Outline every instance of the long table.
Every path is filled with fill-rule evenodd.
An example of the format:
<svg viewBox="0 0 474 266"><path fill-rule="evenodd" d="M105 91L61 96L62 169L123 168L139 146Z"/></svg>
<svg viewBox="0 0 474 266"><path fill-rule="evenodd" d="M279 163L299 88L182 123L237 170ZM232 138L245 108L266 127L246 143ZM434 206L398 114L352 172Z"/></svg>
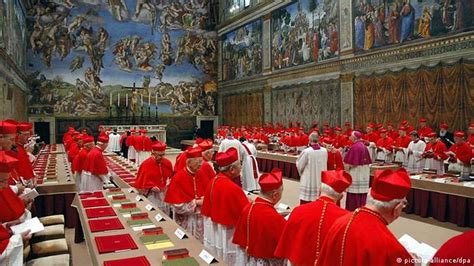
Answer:
<svg viewBox="0 0 474 266"><path fill-rule="evenodd" d="M40 195L35 199L34 203L36 215L40 217L58 214L64 214L65 218L65 225L69 228L74 228L76 224L77 216L76 210L71 206L76 190L76 184L71 172L67 159L67 155L64 151L64 146L61 144L55 144L55 151L51 151L50 147L46 146L39 154L47 154L50 158L55 157L57 162L56 165L56 176L52 179L45 178L42 183L37 184L36 189ZM52 159L48 159L49 162Z"/></svg>
<svg viewBox="0 0 474 266"><path fill-rule="evenodd" d="M104 261L129 258L141 256L145 256L152 265L162 265L163 257L163 251L178 248L185 248L189 250L189 255L193 257L202 265L206 264L199 256L200 252L205 249L203 245L191 235L187 233L187 238L181 239L176 236L174 232L179 228L183 231L185 230L178 226L173 220L160 210L156 209L151 211L146 211L146 206L151 203L143 196L141 196L142 201L134 201L138 194L135 192L130 193L128 189L123 188L122 192L127 198L136 203L138 208L147 213L155 226L163 228L163 232L168 236L175 247L162 249L148 250L144 244L140 241L140 231L135 231L127 225L127 219L117 212L117 208L114 208L120 221L124 227L123 229L92 233L88 221L85 210L79 197L76 196L73 202L73 206L77 208L89 254L92 260L93 265L103 265ZM94 239L99 236L110 236L118 234L130 234L135 243L138 247L138 249L120 252L100 254ZM164 221L158 221L154 218L159 213L164 219ZM111 206L111 199L105 197ZM225 265L219 262L214 265Z"/></svg>
<svg viewBox="0 0 474 266"><path fill-rule="evenodd" d="M442 182L438 179L427 178L427 175L423 175L420 179L412 178L412 187L407 198L409 203L405 211L407 213L413 213L425 218L430 217L442 222L450 222L462 227L469 227L474 228L474 186L469 187L469 183L461 183L453 182L448 178L446 182ZM282 169L284 176L289 179L299 181L300 177L296 167L297 155L286 154L275 152L257 151L257 160L259 168L262 172L269 172L275 167ZM392 169L398 168L398 166L393 164L386 164L384 165L376 164L371 165L371 176L374 175L375 170ZM192 145L195 142L191 140L185 140L180 143L184 146Z"/></svg>
<svg viewBox="0 0 474 266"><path fill-rule="evenodd" d="M200 252L205 250L204 246L190 234L186 232L187 238L179 239L174 233L178 228L183 231L185 230L158 208L154 207L154 210L149 211L145 210L147 205L152 205L151 201L140 195L141 201L135 201L138 195L137 190L130 185L131 181L124 181L116 172L111 171L112 175L112 181L115 186L121 189L122 193L133 202L144 212L146 211L155 226L163 228L164 233L168 235L175 247L155 250L148 250L140 241L139 237L141 232L133 231L127 224L127 219L118 213L114 207L118 217L125 229L94 233L91 232L85 210L80 199L76 196L72 204L77 209L79 220L82 225L82 232L76 232L76 237L84 237L91 257L93 265L103 265L104 261L134 257L141 256L146 256L149 261L152 265L162 265L163 255L163 251L178 248L187 248L190 256L195 258L201 265L207 265L199 256ZM117 253L99 254L97 247L94 240L95 236L108 236L117 234L130 234L137 245L138 249ZM111 162L118 163L131 174L136 175L136 168L133 163L115 155L109 155L106 159ZM158 214L165 219L163 221L157 221L154 217ZM212 265L225 265L221 261ZM112 199L105 197L110 205Z"/></svg>

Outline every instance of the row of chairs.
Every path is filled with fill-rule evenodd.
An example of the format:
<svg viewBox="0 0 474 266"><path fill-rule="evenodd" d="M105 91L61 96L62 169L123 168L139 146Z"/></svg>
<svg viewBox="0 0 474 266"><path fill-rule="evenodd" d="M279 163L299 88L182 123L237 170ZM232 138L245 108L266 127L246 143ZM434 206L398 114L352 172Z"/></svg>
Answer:
<svg viewBox="0 0 474 266"><path fill-rule="evenodd" d="M69 248L65 236L65 220L64 215L53 215L40 218L39 219L45 227L45 230L34 234L29 243L24 249L24 257L26 262L25 266L49 266L53 265L58 266L67 266L71 265L71 258Z"/></svg>

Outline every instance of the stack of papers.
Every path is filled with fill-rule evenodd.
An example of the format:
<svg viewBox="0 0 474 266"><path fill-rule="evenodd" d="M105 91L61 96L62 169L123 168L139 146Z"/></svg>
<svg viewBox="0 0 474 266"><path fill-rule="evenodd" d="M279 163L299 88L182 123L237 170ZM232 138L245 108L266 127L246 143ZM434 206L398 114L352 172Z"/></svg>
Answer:
<svg viewBox="0 0 474 266"><path fill-rule="evenodd" d="M11 229L14 234L20 234L28 230L30 230L30 233L33 234L44 230L44 227L37 217L34 217L34 218L26 220L26 221L22 223L17 225L11 226Z"/></svg>
<svg viewBox="0 0 474 266"><path fill-rule="evenodd" d="M399 242L403 245L408 252L414 254L420 258L421 258L421 266L428 265L428 264L435 254L437 250L429 245L425 243L421 243L416 240L410 236L406 234L404 234L400 239L399 237Z"/></svg>

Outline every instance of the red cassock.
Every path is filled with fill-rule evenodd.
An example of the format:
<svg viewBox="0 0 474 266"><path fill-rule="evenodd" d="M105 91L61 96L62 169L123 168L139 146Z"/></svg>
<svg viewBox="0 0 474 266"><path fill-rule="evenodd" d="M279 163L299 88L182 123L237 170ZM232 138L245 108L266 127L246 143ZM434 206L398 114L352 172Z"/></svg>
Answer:
<svg viewBox="0 0 474 266"><path fill-rule="evenodd" d="M80 149L77 143L75 142L73 142L70 146L70 148L67 153L68 153L68 156L69 162L73 162L75 157L77 156L80 150Z"/></svg>
<svg viewBox="0 0 474 266"><path fill-rule="evenodd" d="M151 137L145 136L143 136L143 151L152 151L152 142L150 138Z"/></svg>
<svg viewBox="0 0 474 266"><path fill-rule="evenodd" d="M220 172L213 181L208 184L206 191L201 212L205 217L210 217L213 222L227 226L235 226L243 209L249 202L242 189L232 182L231 178Z"/></svg>
<svg viewBox="0 0 474 266"><path fill-rule="evenodd" d="M136 181L133 187L140 189L150 189L154 187L158 187L162 191L165 189L168 178L172 176L173 173L172 162L165 158L162 158L161 162L159 163L156 162L153 157L149 157L141 164L138 170Z"/></svg>
<svg viewBox="0 0 474 266"><path fill-rule="evenodd" d="M304 134L299 135L299 145L297 146L307 146L309 143L309 139L308 135L307 135L303 133Z"/></svg>
<svg viewBox="0 0 474 266"><path fill-rule="evenodd" d="M423 127L418 129L418 131L420 138L426 137L429 133L433 132L433 131L430 127L426 126Z"/></svg>
<svg viewBox="0 0 474 266"><path fill-rule="evenodd" d="M474 134L471 134L467 139L467 141L470 145L474 145Z"/></svg>
<svg viewBox="0 0 474 266"><path fill-rule="evenodd" d="M376 143L376 146L379 148L384 148L389 151L391 152L393 149L393 144L394 142L392 138L388 137L384 138L380 138Z"/></svg>
<svg viewBox="0 0 474 266"><path fill-rule="evenodd" d="M261 134L260 140L264 143L266 144L270 144L268 143L270 142L268 136L265 134Z"/></svg>
<svg viewBox="0 0 474 266"><path fill-rule="evenodd" d="M80 172L82 172L83 171L85 162L87 158L88 152L85 148L82 148L78 154L74 159L72 162L72 164L71 169L73 173Z"/></svg>
<svg viewBox="0 0 474 266"><path fill-rule="evenodd" d="M474 241L474 230L472 230L459 235L454 237L450 239L440 247L434 256L429 266L453 265L467 265L467 260L470 260L470 263L474 262L474 253L472 249L472 244ZM454 260L465 259L464 264L461 264L464 262L459 262L458 264L450 263L452 264L446 263L449 259Z"/></svg>
<svg viewBox="0 0 474 266"><path fill-rule="evenodd" d="M0 254L4 254L3 253L7 247L9 243L9 240L11 236L9 232L2 226L0 226Z"/></svg>
<svg viewBox="0 0 474 266"><path fill-rule="evenodd" d="M433 145L430 141L427 145L426 144L425 151L432 151L435 159L438 160L445 160L450 156L446 155L447 150L448 151L446 146L443 142L438 140Z"/></svg>
<svg viewBox="0 0 474 266"><path fill-rule="evenodd" d="M63 139L63 144L67 144L65 143L68 142L71 138L71 131L66 131L68 132L64 133L63 137L62 141Z"/></svg>
<svg viewBox="0 0 474 266"><path fill-rule="evenodd" d="M18 159L18 163L16 167L16 171L18 174L20 176L27 180L34 178L34 174L31 162L30 163L29 158L26 151L25 150L22 145L18 145L17 148L17 154L16 158Z"/></svg>
<svg viewBox="0 0 474 266"><path fill-rule="evenodd" d="M397 140L398 136L399 138L399 134L396 130L392 130L387 132L387 136L393 139L393 140Z"/></svg>
<svg viewBox="0 0 474 266"><path fill-rule="evenodd" d="M174 168L174 172L177 172L186 167L187 155L187 153L185 152L181 152L176 158Z"/></svg>
<svg viewBox="0 0 474 266"><path fill-rule="evenodd" d="M380 136L375 132L370 132L372 133L368 133L363 136L363 139L367 141L377 143L378 139L379 141Z"/></svg>
<svg viewBox="0 0 474 266"><path fill-rule="evenodd" d="M139 136L135 136L134 139L134 147L137 152L142 151L143 151L143 144L144 136L140 135Z"/></svg>
<svg viewBox="0 0 474 266"><path fill-rule="evenodd" d="M307 204L301 205L295 208L291 214L285 227L275 252L276 257L289 259L293 265L313 265L319 248L319 252L330 228L336 220L349 212L347 210L339 208L330 198L322 196L317 200ZM324 215L323 213L324 205L325 207Z"/></svg>
<svg viewBox="0 0 474 266"><path fill-rule="evenodd" d="M132 136L128 136L126 139L126 142L125 143L127 147L134 147L135 140L135 136L134 135L130 135Z"/></svg>
<svg viewBox="0 0 474 266"><path fill-rule="evenodd" d="M190 202L194 199L198 199L204 195L205 191L208 181L202 178L196 174L192 174L186 167L175 174L172 179L166 192L166 195L164 201L171 204L177 204Z"/></svg>
<svg viewBox="0 0 474 266"><path fill-rule="evenodd" d="M334 141L335 139L335 148L342 148L348 146L348 142L347 138L343 135L342 134L340 135L336 135Z"/></svg>
<svg viewBox="0 0 474 266"><path fill-rule="evenodd" d="M23 202L12 190L9 185L5 188L0 191L0 204L1 208L0 215L0 222L3 223L16 220L20 218L24 214L25 210L25 206Z"/></svg>
<svg viewBox="0 0 474 266"><path fill-rule="evenodd" d="M65 143L65 150L68 151L69 151L70 148L73 142L74 144L75 142L72 138L72 137L68 139Z"/></svg>
<svg viewBox="0 0 474 266"><path fill-rule="evenodd" d="M211 163L210 162L203 159L202 165L200 169L198 170L197 175L201 177L203 180L207 180L207 182L209 182L213 180L216 175L216 173ZM206 187L207 189L207 184Z"/></svg>
<svg viewBox="0 0 474 266"><path fill-rule="evenodd" d="M102 153L103 151L99 148L94 146L88 154L84 166L84 170L89 172L93 175L104 175L108 173L108 171L104 157Z"/></svg>
<svg viewBox="0 0 474 266"><path fill-rule="evenodd" d="M455 144L451 146L449 150L455 153L457 159L459 159L463 164L467 164L469 165L473 155L472 152L472 150L469 144L465 142L464 142L460 144Z"/></svg>
<svg viewBox="0 0 474 266"><path fill-rule="evenodd" d="M344 167L342 158L341 154L339 150L333 149L335 150L330 151L328 150L327 169L328 170L344 170Z"/></svg>
<svg viewBox="0 0 474 266"><path fill-rule="evenodd" d="M257 258L261 258L268 259L275 258L274 253L281 235L286 222L283 216L279 215L275 209L272 203L261 198L257 197L254 202L248 203L245 207L236 225L235 232L233 238L233 243L239 245L242 249L246 250L248 255Z"/></svg>
<svg viewBox="0 0 474 266"><path fill-rule="evenodd" d="M397 147L407 148L411 140L409 136L400 136L397 138L396 139L394 143L394 146Z"/></svg>
<svg viewBox="0 0 474 266"><path fill-rule="evenodd" d="M351 135L353 131L352 129L346 129L344 133L344 135L348 136L347 137L351 136Z"/></svg>
<svg viewBox="0 0 474 266"><path fill-rule="evenodd" d="M321 252L316 265L325 265L329 266L340 265L354 266L379 265L398 265L397 259L410 262L411 256L389 230L386 221L378 214L368 209L363 207L336 220L328 232L322 246ZM412 262L403 265L414 265ZM352 219L352 222L348 225Z"/></svg>

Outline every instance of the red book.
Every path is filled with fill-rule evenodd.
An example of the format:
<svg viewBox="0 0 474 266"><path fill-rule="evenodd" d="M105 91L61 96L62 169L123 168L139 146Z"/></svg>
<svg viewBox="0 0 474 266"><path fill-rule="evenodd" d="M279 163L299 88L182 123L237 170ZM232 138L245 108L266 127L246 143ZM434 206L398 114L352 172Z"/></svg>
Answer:
<svg viewBox="0 0 474 266"><path fill-rule="evenodd" d="M93 208L84 210L86 211L87 218L92 219L90 218L95 218L112 216L116 216L116 214L113 209L112 207L103 207L99 208Z"/></svg>
<svg viewBox="0 0 474 266"><path fill-rule="evenodd" d="M107 219L103 219L89 220L88 222L92 233L93 232L114 230L125 229L118 218L105 218Z"/></svg>
<svg viewBox="0 0 474 266"><path fill-rule="evenodd" d="M141 256L139 257L127 258L123 259L113 260L108 261L104 261L104 266L149 266L151 265L145 256Z"/></svg>
<svg viewBox="0 0 474 266"><path fill-rule="evenodd" d="M138 249L138 248L136 244L133 240L130 234L122 234L118 235L106 236L95 237L95 241L97 246L98 251L100 254L114 252L134 249Z"/></svg>
<svg viewBox="0 0 474 266"><path fill-rule="evenodd" d="M127 179L132 178L130 179L135 179L135 175L128 173L126 174L121 174L118 176L124 179Z"/></svg>
<svg viewBox="0 0 474 266"><path fill-rule="evenodd" d="M188 257L189 255L189 251L185 248L180 248L182 249L165 250L163 254L163 255L166 260L170 260L175 259Z"/></svg>
<svg viewBox="0 0 474 266"><path fill-rule="evenodd" d="M109 205L108 201L104 198L100 198L98 199L88 199L82 200L82 204L84 208L98 207L103 206L109 206Z"/></svg>
<svg viewBox="0 0 474 266"><path fill-rule="evenodd" d="M157 227L153 228L150 228L142 229L142 233L145 235L159 235L164 233L162 227Z"/></svg>
<svg viewBox="0 0 474 266"><path fill-rule="evenodd" d="M113 195L112 200L119 200L126 199L126 196L124 195L116 195L118 196L114 196Z"/></svg>
<svg viewBox="0 0 474 266"><path fill-rule="evenodd" d="M136 208L136 203L122 203L121 206L122 209L129 209Z"/></svg>
<svg viewBox="0 0 474 266"><path fill-rule="evenodd" d="M131 214L131 219L134 220L141 220L147 218L148 218L148 213L138 213L134 214Z"/></svg>
<svg viewBox="0 0 474 266"><path fill-rule="evenodd" d="M111 192L116 192L121 191L121 188L109 188L108 191Z"/></svg>
<svg viewBox="0 0 474 266"><path fill-rule="evenodd" d="M130 177L128 178L123 178L122 180L126 182L130 182L135 181L135 177L131 178Z"/></svg>
<svg viewBox="0 0 474 266"><path fill-rule="evenodd" d="M100 191L97 191L93 192L87 192L79 194L80 198L82 199L99 198L103 198L104 196L102 192Z"/></svg>

